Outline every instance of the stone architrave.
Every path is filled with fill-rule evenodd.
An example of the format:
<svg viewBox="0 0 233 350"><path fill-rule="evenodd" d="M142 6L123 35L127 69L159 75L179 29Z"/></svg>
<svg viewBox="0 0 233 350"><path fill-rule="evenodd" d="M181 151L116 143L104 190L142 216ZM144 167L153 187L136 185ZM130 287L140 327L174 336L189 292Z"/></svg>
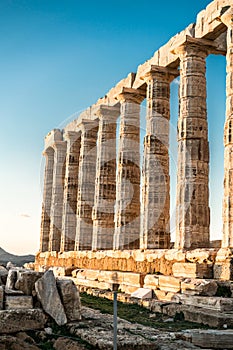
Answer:
<svg viewBox="0 0 233 350"><path fill-rule="evenodd" d="M40 251L44 252L49 250L49 245L50 223L50 215L52 196L53 182L53 178L54 156L54 150L51 146L45 150L43 154L45 157L46 161L45 165L44 182L43 199L42 208L41 222L40 245Z"/></svg>
<svg viewBox="0 0 233 350"><path fill-rule="evenodd" d="M93 224L93 236L92 249L94 250L113 249L114 223L114 211L116 196L116 126L117 128L116 120L120 113L119 107L109 107L102 104L96 114L99 118L99 126L97 146L97 161L96 170L95 193L94 205L92 214Z"/></svg>
<svg viewBox="0 0 233 350"><path fill-rule="evenodd" d="M121 104L120 137L118 148L117 167L116 190L115 223L115 230L113 247L117 250L132 249L139 248L140 224L140 105L145 97L145 93L143 91L130 88L123 88L121 92L117 97Z"/></svg>
<svg viewBox="0 0 233 350"><path fill-rule="evenodd" d="M144 139L144 150L142 192L142 217L140 237L140 249L170 248L170 187L169 164L169 133L170 111L170 83L179 74L177 70L156 66L151 66L151 70L146 74L145 79L147 83L147 105L146 128L146 135Z"/></svg>
<svg viewBox="0 0 233 350"><path fill-rule="evenodd" d="M76 229L75 250L91 250L92 248L93 228L92 213L94 202L95 185L96 169L96 156L97 150L96 146L98 129L98 124L97 120L83 120L80 126L81 134L81 142L79 166L78 194L77 199L77 217L76 215L77 222Z"/></svg>
<svg viewBox="0 0 233 350"><path fill-rule="evenodd" d="M49 251L60 251L60 247L62 226L63 201L64 185L64 181L66 165L66 151L67 145L65 141L56 141L53 146L55 152L54 159L53 187L52 199L51 210L50 237L49 242Z"/></svg>
<svg viewBox="0 0 233 350"><path fill-rule="evenodd" d="M178 123L178 161L177 184L176 223L176 237L175 248L200 248L209 246L209 230L210 220L209 197L209 153L208 132L206 98L206 58L210 48L199 40L187 37L186 41L174 51L179 54L180 60L180 90L179 94L180 104L180 113Z"/></svg>
<svg viewBox="0 0 233 350"><path fill-rule="evenodd" d="M67 142L66 166L66 170L64 184L63 216L62 226L61 247L60 251L73 251L75 247L76 225L77 196L78 186L78 176L79 162L80 152L81 136L80 132L70 131L65 133L64 138Z"/></svg>
<svg viewBox="0 0 233 350"><path fill-rule="evenodd" d="M229 9L231 10L227 12L221 17L222 22L227 26L227 52L226 59L227 63L226 94L226 117L224 131L224 187L223 210L223 227L222 248L233 248L233 72L232 68L233 64L233 9Z"/></svg>

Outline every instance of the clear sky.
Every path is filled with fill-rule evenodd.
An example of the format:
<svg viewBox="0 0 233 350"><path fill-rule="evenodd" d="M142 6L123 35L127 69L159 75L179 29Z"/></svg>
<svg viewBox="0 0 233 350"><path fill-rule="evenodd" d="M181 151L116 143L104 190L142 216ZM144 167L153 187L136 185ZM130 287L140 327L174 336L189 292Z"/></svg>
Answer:
<svg viewBox="0 0 233 350"><path fill-rule="evenodd" d="M207 6L209 0L169 0L165 2L152 0L142 1L136 0L132 1L120 0L116 1L44 0L0 0L0 105L1 127L0 149L1 155L0 190L0 246L9 251L20 254L37 252L39 245L40 217L41 207L41 164L44 136L52 129L57 127L73 114L88 107L105 94L109 89L130 72L135 72L138 65L152 56L155 50L168 41L171 37L194 21L198 12ZM212 236L221 235L221 216L223 161L222 135L225 110L225 58L210 56L207 62L209 121L211 144L211 180ZM177 84L172 85L172 125L176 131L177 113ZM173 179L172 186L172 200L174 204L175 183Z"/></svg>

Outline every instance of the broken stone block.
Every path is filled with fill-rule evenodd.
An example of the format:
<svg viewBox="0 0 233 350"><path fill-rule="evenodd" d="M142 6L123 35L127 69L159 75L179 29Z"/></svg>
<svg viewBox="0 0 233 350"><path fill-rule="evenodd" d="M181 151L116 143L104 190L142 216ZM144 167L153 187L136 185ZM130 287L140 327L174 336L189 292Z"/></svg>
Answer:
<svg viewBox="0 0 233 350"><path fill-rule="evenodd" d="M17 270L10 269L12 270L9 270L6 283L6 289L13 289L14 291L15 287L15 283L17 279Z"/></svg>
<svg viewBox="0 0 233 350"><path fill-rule="evenodd" d="M3 308L4 304L4 286L0 286L0 310L3 310L4 306Z"/></svg>
<svg viewBox="0 0 233 350"><path fill-rule="evenodd" d="M174 263L172 267L172 269L174 277L194 278L203 278L201 279L208 278L212 278L213 271L213 267L212 264L202 263L204 264L194 263Z"/></svg>
<svg viewBox="0 0 233 350"><path fill-rule="evenodd" d="M18 278L15 284L15 288L22 291L24 294L28 295L32 295L33 290L35 290L35 282L44 275L40 272L29 271L25 271L23 272L19 272L18 274Z"/></svg>
<svg viewBox="0 0 233 350"><path fill-rule="evenodd" d="M198 295L207 296L213 296L217 293L218 287L217 281L212 280L196 279L192 279L188 278L181 282L181 292L184 294Z"/></svg>
<svg viewBox="0 0 233 350"><path fill-rule="evenodd" d="M144 288L140 288L138 289L134 292L131 295L132 298L135 298L143 300L144 299L151 299L152 297L152 291L153 290Z"/></svg>
<svg viewBox="0 0 233 350"><path fill-rule="evenodd" d="M199 330L197 331L190 331L192 339L192 343L197 346L199 346L203 348L208 348L219 349L223 347L225 348L223 349L233 349L233 331L231 330Z"/></svg>
<svg viewBox="0 0 233 350"><path fill-rule="evenodd" d="M7 280L8 270L2 266L0 266L0 286L1 284L5 285Z"/></svg>
<svg viewBox="0 0 233 350"><path fill-rule="evenodd" d="M0 311L0 334L7 333L13 333L23 331L32 330L43 329L47 320L47 318L41 309L20 309L16 310L4 310Z"/></svg>
<svg viewBox="0 0 233 350"><path fill-rule="evenodd" d="M53 346L55 350L63 350L65 349L70 350L84 350L87 348L83 345L82 345L76 341L75 340L59 337L55 342Z"/></svg>
<svg viewBox="0 0 233 350"><path fill-rule="evenodd" d="M158 288L163 291L177 293L175 292L179 292L181 288L181 279L170 276L161 276L163 275L159 276L159 284Z"/></svg>
<svg viewBox="0 0 233 350"><path fill-rule="evenodd" d="M57 286L64 308L66 315L68 321L76 321L81 319L81 304L80 299L79 292L72 280L68 279L57 279Z"/></svg>
<svg viewBox="0 0 233 350"><path fill-rule="evenodd" d="M173 301L186 305L191 305L197 307L206 308L218 311L225 312L229 312L233 311L233 298L210 297L198 296L181 294L177 294L173 296Z"/></svg>
<svg viewBox="0 0 233 350"><path fill-rule="evenodd" d="M145 276L144 283L144 288L154 289L158 289L157 288L159 284L159 276L157 275L151 274L149 274Z"/></svg>
<svg viewBox="0 0 233 350"><path fill-rule="evenodd" d="M163 291L161 290L154 290L153 293L154 293L157 300L166 301L171 301L173 298L175 294L175 293Z"/></svg>
<svg viewBox="0 0 233 350"><path fill-rule="evenodd" d="M33 301L32 296L23 296L25 295L17 296L12 296L6 295L5 302L5 308L6 310L15 309L29 309L33 308Z"/></svg>
<svg viewBox="0 0 233 350"><path fill-rule="evenodd" d="M55 320L58 325L63 325L67 323L67 318L57 289L56 282L53 272L54 271L48 270L43 276L43 277L36 281L35 285L35 289L37 294L37 296L42 305L44 311L47 313Z"/></svg>
<svg viewBox="0 0 233 350"><path fill-rule="evenodd" d="M25 341L21 339L18 338L18 333L16 336L6 335L4 335L0 336L0 350L10 349L19 350L39 350L40 348L34 344L33 343L29 343L27 340Z"/></svg>

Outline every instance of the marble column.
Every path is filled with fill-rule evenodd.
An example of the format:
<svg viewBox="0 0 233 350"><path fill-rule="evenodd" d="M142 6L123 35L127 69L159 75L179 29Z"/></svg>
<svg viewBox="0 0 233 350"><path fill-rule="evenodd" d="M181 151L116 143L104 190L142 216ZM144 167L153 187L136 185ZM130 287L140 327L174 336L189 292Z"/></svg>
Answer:
<svg viewBox="0 0 233 350"><path fill-rule="evenodd" d="M139 248L140 230L140 105L145 97L145 93L135 89L127 88L123 88L122 92L117 96L121 104L120 137L118 147L117 168L116 189L115 222L115 230L113 247L117 250L130 249L135 249Z"/></svg>
<svg viewBox="0 0 233 350"><path fill-rule="evenodd" d="M63 215L62 227L61 246L61 251L72 251L75 247L76 225L77 196L78 184L78 177L79 161L81 140L81 136L79 132L71 131L65 132L64 138L67 142L66 165L66 169L64 185Z"/></svg>
<svg viewBox="0 0 233 350"><path fill-rule="evenodd" d="M54 156L54 151L52 147L48 147L43 153L45 157L45 164L44 183L43 196L42 211L41 220L40 243L40 252L44 252L49 250L49 245L50 223L50 214L52 198L53 178Z"/></svg>
<svg viewBox="0 0 233 350"><path fill-rule="evenodd" d="M179 73L175 70L157 66L152 66L150 71L144 78L147 83L147 105L146 128L146 135L144 139L144 150L142 192L142 218L140 236L140 249L146 249L164 248L166 249L170 247L170 187L169 164L169 133L170 111L170 83Z"/></svg>
<svg viewBox="0 0 233 350"><path fill-rule="evenodd" d="M94 202L95 185L96 169L96 159L97 147L96 147L98 128L98 122L89 120L83 120L80 126L81 134L81 146L80 150L79 171L78 196L77 197L77 224L76 229L75 250L92 250L93 226L92 213Z"/></svg>
<svg viewBox="0 0 233 350"><path fill-rule="evenodd" d="M54 161L53 184L53 188L51 208L50 236L49 245L49 251L55 251L59 252L60 250L61 237L62 225L63 201L64 185L64 181L66 165L66 141L58 141L53 144L54 152Z"/></svg>
<svg viewBox="0 0 233 350"><path fill-rule="evenodd" d="M117 125L116 122L120 112L119 107L115 107L101 106L97 114L99 118L99 126L97 148L97 162L96 171L95 194L94 205L92 214L93 224L93 236L92 249L95 250L113 249L114 221L114 211L116 196L116 129Z"/></svg>
<svg viewBox="0 0 233 350"><path fill-rule="evenodd" d="M206 97L206 58L208 54L208 48L194 39L189 39L175 51L179 52L180 62L180 113L178 123L178 166L177 187L176 238L175 247L189 249L200 248L209 246L209 230L210 220L209 197L209 154L208 131Z"/></svg>
<svg viewBox="0 0 233 350"><path fill-rule="evenodd" d="M222 248L233 248L233 11L232 9L221 17L222 22L227 26L227 54L226 58L227 64L226 92L226 117L224 131L224 187L223 210L223 227Z"/></svg>

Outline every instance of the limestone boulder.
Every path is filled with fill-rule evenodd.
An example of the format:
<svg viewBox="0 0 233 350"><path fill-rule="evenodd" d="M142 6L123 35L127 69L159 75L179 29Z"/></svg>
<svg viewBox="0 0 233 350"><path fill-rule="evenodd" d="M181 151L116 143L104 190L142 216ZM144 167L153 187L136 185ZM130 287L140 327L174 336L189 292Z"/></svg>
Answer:
<svg viewBox="0 0 233 350"><path fill-rule="evenodd" d="M76 321L81 319L81 304L80 300L79 291L78 289L72 280L68 279L57 279L57 286L60 297L65 311L66 316L68 321Z"/></svg>
<svg viewBox="0 0 233 350"><path fill-rule="evenodd" d="M31 344L26 341L22 340L17 337L8 335L3 335L5 336L0 336L0 350L5 350L9 349L16 350L39 350L40 348L34 344Z"/></svg>
<svg viewBox="0 0 233 350"><path fill-rule="evenodd" d="M26 295L32 295L32 293L35 289L35 282L44 275L40 272L28 271L21 271L18 273L18 277L17 280L15 284L15 288L18 290L20 290Z"/></svg>
<svg viewBox="0 0 233 350"><path fill-rule="evenodd" d="M192 343L195 345L202 347L200 348L205 348L222 349L222 346L224 346L224 349L233 349L233 331L231 330L199 330L197 331L190 331L192 339Z"/></svg>
<svg viewBox="0 0 233 350"><path fill-rule="evenodd" d="M184 279L181 283L181 292L184 294L198 295L207 296L215 296L217 292L218 288L218 284L215 280L195 279L187 278L189 279Z"/></svg>
<svg viewBox="0 0 233 350"><path fill-rule="evenodd" d="M2 310L4 306L4 286L0 286L0 310Z"/></svg>
<svg viewBox="0 0 233 350"><path fill-rule="evenodd" d="M8 271L5 267L1 266L0 267L0 286L1 284L5 285L7 280L8 272Z"/></svg>
<svg viewBox="0 0 233 350"><path fill-rule="evenodd" d="M54 277L53 271L49 270L40 279L36 281L35 286L36 293L39 300L40 301L44 311L53 318L58 325L63 325L67 323L67 319L64 308L61 301L57 288L55 276Z"/></svg>
<svg viewBox="0 0 233 350"><path fill-rule="evenodd" d="M74 340L69 339L61 337L55 341L55 342L53 346L55 350L65 350L63 349L70 350L85 350L86 348L85 346L81 344Z"/></svg>
<svg viewBox="0 0 233 350"><path fill-rule="evenodd" d="M16 310L4 310L0 311L0 334L4 334L14 333L22 331L43 329L45 325L47 320L46 316L41 309L20 309Z"/></svg>
<svg viewBox="0 0 233 350"><path fill-rule="evenodd" d="M12 290L11 289L15 290L15 284L17 280L17 270L13 269L9 270L7 277L6 285L6 289Z"/></svg>
<svg viewBox="0 0 233 350"><path fill-rule="evenodd" d="M33 308L33 303L32 296L27 296L23 295L17 296L12 296L6 295L5 300L5 308L6 310L15 309L29 309Z"/></svg>

